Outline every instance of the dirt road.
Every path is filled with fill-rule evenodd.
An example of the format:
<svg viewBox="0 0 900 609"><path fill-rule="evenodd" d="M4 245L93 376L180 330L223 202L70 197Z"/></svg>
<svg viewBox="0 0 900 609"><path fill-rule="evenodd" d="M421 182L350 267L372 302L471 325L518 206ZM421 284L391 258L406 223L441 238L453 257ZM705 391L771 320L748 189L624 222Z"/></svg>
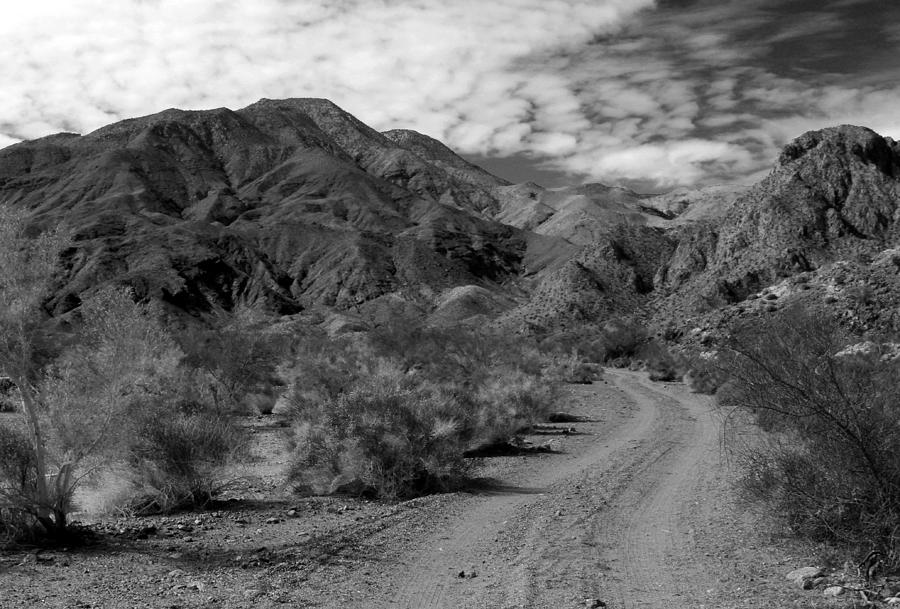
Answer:
<svg viewBox="0 0 900 609"><path fill-rule="evenodd" d="M610 370L606 378L613 387L589 386L581 390L581 413L595 419L577 444L567 446L568 455L556 455L521 466L510 486L474 499L444 528L409 559L399 589L389 606L414 609L473 607L495 608L520 607L550 608L584 606L586 598L602 599L609 607L712 607L720 577L716 560L697 554L699 527L717 508L705 500L719 465L718 426L711 413L709 398L688 393L683 386L650 383L644 374Z"/></svg>
<svg viewBox="0 0 900 609"><path fill-rule="evenodd" d="M719 457L717 424L708 398L690 393L683 385L651 383L643 373L608 370L602 382L569 388L559 408L591 419L574 425L577 434L533 436L532 441L552 440L557 453L484 459L478 471L495 482L483 491L434 495L398 504L341 497L297 498L282 482L287 447L276 425L263 426L254 434L262 457L211 511L121 520L106 518L91 526L103 533L94 544L40 555L23 551L0 554L0 609L91 607L95 609L227 609L299 607L389 609L483 608L563 609L590 606L585 599L598 599L611 609L667 607L683 609L797 606L799 590L785 586L783 573L817 561L803 549L772 538L759 518L736 504ZM139 535L147 526L156 533Z"/></svg>

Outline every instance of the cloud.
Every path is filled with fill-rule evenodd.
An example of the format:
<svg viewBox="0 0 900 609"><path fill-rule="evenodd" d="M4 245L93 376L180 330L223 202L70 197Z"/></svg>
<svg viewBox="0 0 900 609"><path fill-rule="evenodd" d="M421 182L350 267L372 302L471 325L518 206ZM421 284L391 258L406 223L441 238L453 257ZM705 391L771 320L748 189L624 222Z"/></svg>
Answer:
<svg viewBox="0 0 900 609"><path fill-rule="evenodd" d="M0 149L10 145L17 143L21 140L0 134Z"/></svg>
<svg viewBox="0 0 900 609"><path fill-rule="evenodd" d="M900 136L893 106L900 90L891 77L898 40L887 25L892 19L870 8L875 0L847 0L811 10L778 0L712 1L657 5L653 0L318 0L119 0L46 0L6 7L0 26L0 59L6 78L0 93L0 146L58 131L87 132L111 122L168 108L242 107L260 98L327 97L377 129L412 128L434 136L463 153L544 159L545 167L598 181L651 183L658 187L744 180L770 166L780 146L804 130L841 122L864 123L888 135ZM862 27L872 42L869 62L858 60L858 33Z"/></svg>

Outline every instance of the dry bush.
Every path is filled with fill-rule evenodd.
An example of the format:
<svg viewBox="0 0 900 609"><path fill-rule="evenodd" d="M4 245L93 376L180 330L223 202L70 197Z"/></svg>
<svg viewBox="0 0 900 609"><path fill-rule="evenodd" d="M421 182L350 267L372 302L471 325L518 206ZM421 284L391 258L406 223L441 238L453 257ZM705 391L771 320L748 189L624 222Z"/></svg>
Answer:
<svg viewBox="0 0 900 609"><path fill-rule="evenodd" d="M507 441L523 429L539 421L545 421L554 407L558 395L557 386L543 378L512 370L497 370L479 389L468 402L477 409L474 421L474 429L469 433L470 439L483 443L501 443Z"/></svg>
<svg viewBox="0 0 900 609"><path fill-rule="evenodd" d="M320 493L328 490L335 479L359 480L379 496L390 498L406 497L448 488L465 472L466 464L462 456L467 432L472 427L458 400L436 385L422 381L386 364L371 375L356 381L350 389L324 401L302 399L293 405L295 450L289 478L294 484Z"/></svg>
<svg viewBox="0 0 900 609"><path fill-rule="evenodd" d="M589 384L602 378L602 371L599 364L584 361L575 353L567 355L559 355L554 357L547 363L542 371L544 378L557 382L583 384Z"/></svg>
<svg viewBox="0 0 900 609"><path fill-rule="evenodd" d="M546 364L546 359L532 339L503 332L465 328L436 328L411 322L386 325L378 328L370 334L369 343L373 355L397 361L403 369L419 371L431 378L479 384L488 377L491 369L504 366L538 375Z"/></svg>
<svg viewBox="0 0 900 609"><path fill-rule="evenodd" d="M27 434L17 429L0 425L0 547L22 539L30 534L33 519L23 507L27 506L35 493L36 473L34 453Z"/></svg>
<svg viewBox="0 0 900 609"><path fill-rule="evenodd" d="M8 378L0 377L0 413L7 412L14 412L18 410L21 399L17 388L13 382Z"/></svg>
<svg viewBox="0 0 900 609"><path fill-rule="evenodd" d="M571 329L546 336L541 339L539 345L542 352L553 355L573 355L583 362L603 363L618 360L627 362L638 355L648 339L648 332L637 320L626 318L616 318L608 321L602 326L587 324Z"/></svg>
<svg viewBox="0 0 900 609"><path fill-rule="evenodd" d="M730 412L730 422L740 421L742 414L750 415L763 434L731 437L729 449L744 473L742 486L749 496L764 502L797 533L814 538L900 551L900 459L895 448L900 444L900 400L897 395L900 364L876 353L862 352L850 356L844 349L849 340L834 321L796 309L762 326L744 327L736 332L725 357L725 367L732 380L719 391L719 403Z"/></svg>
<svg viewBox="0 0 900 609"><path fill-rule="evenodd" d="M123 506L136 513L169 512L180 509L201 507L208 503L225 483L223 473L226 466L246 451L246 439L243 430L236 425L230 413L206 404L191 402L179 402L170 395L157 397L144 403L134 413L134 438L128 449L128 475L133 488Z"/></svg>
<svg viewBox="0 0 900 609"><path fill-rule="evenodd" d="M714 395L728 380L728 374L718 359L717 354L710 352L706 352L699 355L685 358L684 366L687 370L682 378L693 392L709 395Z"/></svg>
<svg viewBox="0 0 900 609"><path fill-rule="evenodd" d="M245 412L250 406L261 414L271 414L276 395L284 385L278 371L289 353L290 336L275 324L275 319L265 312L249 306L238 306L231 312L219 311L207 318L205 326L194 325L179 333L179 343L186 354L185 365L204 371L206 378L198 379L208 387L212 398L219 408L228 408L237 412Z"/></svg>
<svg viewBox="0 0 900 609"><path fill-rule="evenodd" d="M603 361L609 361L619 359L629 360L637 356L647 341L648 335L646 329L638 321L631 319L615 319L606 323L602 329L599 339L599 343L603 353Z"/></svg>
<svg viewBox="0 0 900 609"><path fill-rule="evenodd" d="M639 356L645 363L650 380L655 381L664 382L679 381L682 377L682 365L678 358L671 353L667 348L657 341L653 340L646 344L640 351Z"/></svg>
<svg viewBox="0 0 900 609"><path fill-rule="evenodd" d="M474 445L508 440L520 429L543 419L552 408L557 384L533 371L547 365L533 346L511 346L507 341L461 332L455 335L419 328L415 335L422 337L421 345L408 336L390 332L374 337L373 343L314 341L311 346L299 349L288 399L294 435L294 457L289 476L298 487L321 493L340 481L355 480L381 497L405 497L451 487L466 469L463 453Z"/></svg>

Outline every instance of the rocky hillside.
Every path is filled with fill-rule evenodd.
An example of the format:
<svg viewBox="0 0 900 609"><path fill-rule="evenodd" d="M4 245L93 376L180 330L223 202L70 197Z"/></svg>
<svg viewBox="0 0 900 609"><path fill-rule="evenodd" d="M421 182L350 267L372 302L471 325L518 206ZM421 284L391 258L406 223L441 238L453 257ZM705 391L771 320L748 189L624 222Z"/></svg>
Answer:
<svg viewBox="0 0 900 609"><path fill-rule="evenodd" d="M392 293L427 306L441 291L460 285L500 286L520 273L528 245L520 230L489 219L498 202L489 189L507 183L469 164L432 139L410 132L378 133L326 100L302 99L278 101L264 100L238 111L225 109L197 112L174 110L117 123L83 136L60 134L0 150L0 201L32 210L37 224L66 223L74 230L78 250L68 260L69 272L52 304L57 313L77 305L81 294L100 283L111 281L132 284L140 295L155 296L192 313L241 301L260 302L285 315L315 306L351 309Z"/></svg>
<svg viewBox="0 0 900 609"><path fill-rule="evenodd" d="M701 330L747 314L763 314L794 298L822 304L858 303L845 314L860 326L899 326L883 306L897 300L894 248L900 247L900 145L865 128L844 126L805 134L786 147L770 175L750 188L726 187L648 195L598 184L548 190L531 183L513 185L467 162L435 139L409 130L377 132L325 99L262 100L241 110L168 111L113 124L86 135L60 134L0 149L0 201L30 210L36 227L65 222L76 238L49 309L60 314L77 307L83 294L105 281L130 284L139 296L159 298L175 310L195 314L242 301L260 303L281 314L315 311L333 331L366 327L403 315L445 324L494 321L519 329L546 329L622 316L642 315L658 326Z"/></svg>
<svg viewBox="0 0 900 609"><path fill-rule="evenodd" d="M842 277L854 284L853 290L873 293L867 299L884 311L876 325L886 329L900 329L890 318L895 317L898 290L892 252L900 243L900 144L862 127L842 126L804 134L785 148L771 174L740 196L721 220L693 223L676 232L677 245L670 260L658 270L657 281L659 310L674 320L721 308L732 314L745 308L756 310L751 304L762 296L766 301L765 311L795 299L833 305L861 300L855 297L843 298ZM858 314L843 306L842 313L854 318Z"/></svg>

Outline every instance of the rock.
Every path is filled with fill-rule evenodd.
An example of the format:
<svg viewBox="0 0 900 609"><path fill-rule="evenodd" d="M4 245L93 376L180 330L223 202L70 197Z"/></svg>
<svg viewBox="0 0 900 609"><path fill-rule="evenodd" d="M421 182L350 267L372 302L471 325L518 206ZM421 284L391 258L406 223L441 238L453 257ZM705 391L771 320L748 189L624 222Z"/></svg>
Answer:
<svg viewBox="0 0 900 609"><path fill-rule="evenodd" d="M178 577L180 577L186 575L185 571L181 569L175 569L169 572L168 571L167 577L173 578Z"/></svg>
<svg viewBox="0 0 900 609"><path fill-rule="evenodd" d="M824 574L823 570L818 567L803 567L792 571L786 575L786 579L796 583L802 585L803 580L817 578L823 576Z"/></svg>
<svg viewBox="0 0 900 609"><path fill-rule="evenodd" d="M247 589L243 591L243 596L245 599L252 600L258 598L263 593L257 589Z"/></svg>
<svg viewBox="0 0 900 609"><path fill-rule="evenodd" d="M887 598L885 601L886 604L891 605L900 605L900 597L896 596L892 596L894 597Z"/></svg>
<svg viewBox="0 0 900 609"><path fill-rule="evenodd" d="M594 609L599 608L606 607L606 603L598 599L592 598L586 598L583 605L589 609Z"/></svg>
<svg viewBox="0 0 900 609"><path fill-rule="evenodd" d="M836 597L841 595L845 592L845 588L842 586L836 585L834 586L830 586L824 589L823 595L827 597Z"/></svg>

